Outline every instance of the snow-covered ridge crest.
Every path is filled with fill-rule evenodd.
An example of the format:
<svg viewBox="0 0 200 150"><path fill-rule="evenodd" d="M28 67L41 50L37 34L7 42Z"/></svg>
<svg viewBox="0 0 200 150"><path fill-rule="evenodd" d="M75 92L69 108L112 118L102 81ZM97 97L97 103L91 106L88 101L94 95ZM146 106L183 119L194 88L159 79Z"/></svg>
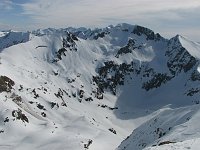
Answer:
<svg viewBox="0 0 200 150"><path fill-rule="evenodd" d="M179 35L178 38L183 47L194 57L200 60L200 44L196 42L194 42L183 36Z"/></svg>

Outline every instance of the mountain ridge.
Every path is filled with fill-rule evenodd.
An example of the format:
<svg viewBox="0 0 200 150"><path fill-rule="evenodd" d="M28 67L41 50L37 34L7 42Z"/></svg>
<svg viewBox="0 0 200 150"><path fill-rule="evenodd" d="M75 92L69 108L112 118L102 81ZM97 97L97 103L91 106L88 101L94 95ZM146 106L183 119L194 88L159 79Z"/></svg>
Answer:
<svg viewBox="0 0 200 150"><path fill-rule="evenodd" d="M181 125L187 123L192 126L188 117L193 118L198 112L198 98L200 89L199 86L200 76L198 72L199 64L199 44L191 41L179 35L168 40L149 29L137 25L119 24L118 25L94 30L82 28L51 29L39 30L24 33L12 31L0 37L1 48L0 55L0 84L1 82L0 90L1 106L0 117L2 121L0 124L0 144L5 149L45 149L49 148L58 149L93 149L97 150L106 149L124 149L142 149L160 143L160 138L165 139L166 136L176 137L170 132L178 130ZM147 129L153 132L156 128L163 128L162 136L159 130L156 134L151 134ZM155 118L159 121L149 128L145 126L153 123ZM169 118L167 122L160 125L159 123L163 121L162 117ZM130 139L126 140L119 146L120 142L124 140L131 133ZM142 129L147 134L146 138L140 133ZM130 144L134 138L138 139L137 143ZM181 136L176 140L181 142ZM181 117L181 112L186 115ZM167 131L170 127L174 130ZM191 136L182 139L190 139ZM173 117L174 112L178 113ZM176 119L180 120L177 124ZM11 137L15 135L16 139ZM112 142L108 142L111 138Z"/></svg>

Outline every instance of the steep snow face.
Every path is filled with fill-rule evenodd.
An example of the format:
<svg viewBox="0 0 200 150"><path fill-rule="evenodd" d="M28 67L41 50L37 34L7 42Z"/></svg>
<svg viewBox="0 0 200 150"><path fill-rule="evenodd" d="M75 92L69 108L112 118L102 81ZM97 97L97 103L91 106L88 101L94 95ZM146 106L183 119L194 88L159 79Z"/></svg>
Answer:
<svg viewBox="0 0 200 150"><path fill-rule="evenodd" d="M193 56L198 59L200 59L200 44L195 42L191 41L188 39L182 36L179 36L180 43L181 43L184 48L188 50L189 53Z"/></svg>
<svg viewBox="0 0 200 150"><path fill-rule="evenodd" d="M182 36L179 36L179 39L183 47L188 50L189 53L197 59L199 60L200 58L200 44L196 42L194 42L190 40L189 40L186 38ZM200 72L200 67L197 68L198 72Z"/></svg>
<svg viewBox="0 0 200 150"><path fill-rule="evenodd" d="M194 104L198 104L200 75L197 70L198 64L197 50L199 45L195 43L196 47L188 40L181 37L177 36L169 40L163 38L149 29L136 25L120 24L116 26L110 26L103 29L97 29L93 30L84 28L49 29L33 31L32 33L8 32L1 32L0 35L0 106L0 146L4 149L69 149L77 150L86 149L98 150L107 149L114 149L133 131L129 139L124 141L119 148L140 149L158 142L161 137L156 133L151 134L155 129L159 128L159 134L162 128L162 138L172 135L178 131L179 127L173 128L188 122L187 118L195 116L198 112L198 106L190 106ZM176 136L177 141L188 139ZM154 123L155 117L159 121ZM174 130L167 131L170 127ZM146 144L141 145L141 140ZM151 127L147 126L152 123Z"/></svg>

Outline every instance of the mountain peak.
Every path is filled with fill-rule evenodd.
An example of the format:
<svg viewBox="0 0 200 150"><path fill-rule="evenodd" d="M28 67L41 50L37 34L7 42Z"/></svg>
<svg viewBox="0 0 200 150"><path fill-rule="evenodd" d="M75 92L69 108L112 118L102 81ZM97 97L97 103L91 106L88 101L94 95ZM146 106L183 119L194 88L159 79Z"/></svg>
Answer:
<svg viewBox="0 0 200 150"><path fill-rule="evenodd" d="M181 44L191 55L199 60L200 60L200 44L196 42L194 42L187 38L183 36L179 35L178 38Z"/></svg>

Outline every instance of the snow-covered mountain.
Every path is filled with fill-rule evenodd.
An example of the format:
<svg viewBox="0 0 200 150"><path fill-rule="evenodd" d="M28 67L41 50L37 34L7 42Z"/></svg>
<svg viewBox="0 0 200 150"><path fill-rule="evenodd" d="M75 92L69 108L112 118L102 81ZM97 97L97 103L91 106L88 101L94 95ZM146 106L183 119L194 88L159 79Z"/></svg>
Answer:
<svg viewBox="0 0 200 150"><path fill-rule="evenodd" d="M44 150L49 149L61 149L83 150L87 149L96 150L112 150L171 149L175 148L186 149L198 149L200 134L200 129L198 123L200 112L199 102L200 80L199 68L200 50L200 44L178 35L168 40L149 29L137 25L119 24L118 25L94 30L84 28L48 29L29 32L4 31L0 32L0 149L13 149L17 150L34 149Z"/></svg>

